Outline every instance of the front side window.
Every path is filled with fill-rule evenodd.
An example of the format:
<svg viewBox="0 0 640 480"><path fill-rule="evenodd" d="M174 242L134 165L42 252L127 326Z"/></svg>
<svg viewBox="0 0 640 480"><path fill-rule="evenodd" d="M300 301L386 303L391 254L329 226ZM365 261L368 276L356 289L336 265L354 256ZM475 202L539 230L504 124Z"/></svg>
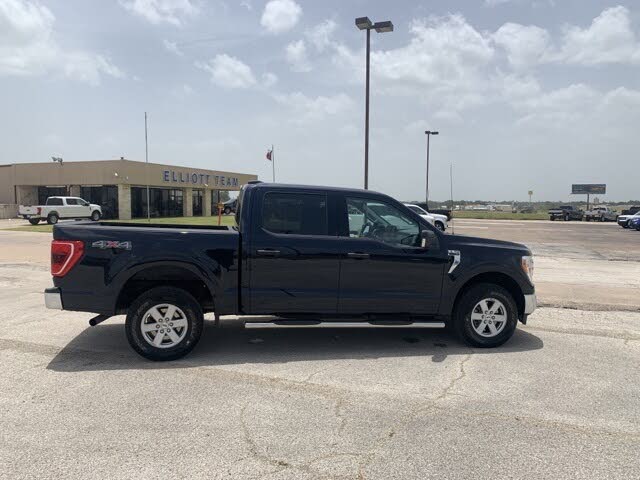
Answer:
<svg viewBox="0 0 640 480"><path fill-rule="evenodd" d="M67 205L78 205L78 200L74 198L67 198L66 201Z"/></svg>
<svg viewBox="0 0 640 480"><path fill-rule="evenodd" d="M356 198L346 198L347 204L349 231L350 238L371 238L395 246L418 246L420 233L420 225L394 206L379 200Z"/></svg>
<svg viewBox="0 0 640 480"><path fill-rule="evenodd" d="M262 212L262 227L272 233L302 235L328 235L327 220L327 207L326 196L321 194L305 194L272 192L265 194Z"/></svg>

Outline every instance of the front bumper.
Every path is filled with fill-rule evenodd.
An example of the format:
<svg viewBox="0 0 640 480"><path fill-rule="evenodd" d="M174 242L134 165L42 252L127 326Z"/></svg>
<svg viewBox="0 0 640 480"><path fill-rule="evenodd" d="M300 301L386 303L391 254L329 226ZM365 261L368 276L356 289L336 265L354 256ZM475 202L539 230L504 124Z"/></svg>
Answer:
<svg viewBox="0 0 640 480"><path fill-rule="evenodd" d="M528 315L534 312L537 306L537 299L535 293L533 294L525 294L524 297L525 302L524 315Z"/></svg>
<svg viewBox="0 0 640 480"><path fill-rule="evenodd" d="M45 305L47 309L53 309L62 310L63 308L62 302L61 293L59 288L48 288L44 290Z"/></svg>

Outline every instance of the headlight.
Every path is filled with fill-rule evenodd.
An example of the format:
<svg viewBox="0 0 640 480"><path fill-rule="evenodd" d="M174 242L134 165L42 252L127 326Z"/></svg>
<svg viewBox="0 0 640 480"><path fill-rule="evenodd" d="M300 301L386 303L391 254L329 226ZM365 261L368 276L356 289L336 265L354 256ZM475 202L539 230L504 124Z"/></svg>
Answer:
<svg viewBox="0 0 640 480"><path fill-rule="evenodd" d="M532 256L523 256L521 259L521 266L522 270L526 273L530 281L533 282L534 263L533 258Z"/></svg>

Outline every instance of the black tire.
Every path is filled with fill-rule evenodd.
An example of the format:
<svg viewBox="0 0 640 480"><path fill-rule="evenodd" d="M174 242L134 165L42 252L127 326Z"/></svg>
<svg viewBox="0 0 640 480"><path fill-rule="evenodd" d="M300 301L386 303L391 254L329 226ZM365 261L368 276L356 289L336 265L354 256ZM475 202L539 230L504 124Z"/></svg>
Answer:
<svg viewBox="0 0 640 480"><path fill-rule="evenodd" d="M91 220L94 221L99 221L101 217L100 211L96 210L92 212L91 216Z"/></svg>
<svg viewBox="0 0 640 480"><path fill-rule="evenodd" d="M567 214L564 215L564 220L567 221L571 220L570 219L570 216Z"/></svg>
<svg viewBox="0 0 640 480"><path fill-rule="evenodd" d="M483 283L474 286L461 295L455 307L452 318L453 323L452 327L460 339L467 344L474 347L489 348L500 346L511 338L516 329L518 318L518 313L515 301L509 292L501 286L488 283ZM501 331L492 337L485 337L476 332L471 321L471 315L475 306L483 299L495 299L503 304L507 319Z"/></svg>
<svg viewBox="0 0 640 480"><path fill-rule="evenodd" d="M57 214L53 213L52 213L48 215L47 219L47 223L51 225L54 225L58 223L59 218Z"/></svg>
<svg viewBox="0 0 640 480"><path fill-rule="evenodd" d="M166 361L178 359L189 353L197 344L201 336L203 328L203 314L201 306L191 294L181 289L172 287L155 287L140 295L129 307L126 320L126 332L129 343L136 352L147 359L155 361ZM141 326L147 312L155 306L164 304L171 304L179 308L184 314L187 324L186 333L176 345L163 348L152 345L143 335ZM181 337L183 333L178 333Z"/></svg>
<svg viewBox="0 0 640 480"><path fill-rule="evenodd" d="M442 222L438 221L436 221L434 225L437 229L444 232L445 230L444 224Z"/></svg>
<svg viewBox="0 0 640 480"><path fill-rule="evenodd" d="M224 210L224 214L227 215L231 214L231 209L229 207L225 207Z"/></svg>
<svg viewBox="0 0 640 480"><path fill-rule="evenodd" d="M32 225L38 225L40 221L40 219L36 219L30 218L32 219L28 219L29 223Z"/></svg>
<svg viewBox="0 0 640 480"><path fill-rule="evenodd" d="M555 217L554 216L550 216L550 221L555 221Z"/></svg>
<svg viewBox="0 0 640 480"><path fill-rule="evenodd" d="M585 221L589 222L590 220L591 222L591 217L585 217Z"/></svg>

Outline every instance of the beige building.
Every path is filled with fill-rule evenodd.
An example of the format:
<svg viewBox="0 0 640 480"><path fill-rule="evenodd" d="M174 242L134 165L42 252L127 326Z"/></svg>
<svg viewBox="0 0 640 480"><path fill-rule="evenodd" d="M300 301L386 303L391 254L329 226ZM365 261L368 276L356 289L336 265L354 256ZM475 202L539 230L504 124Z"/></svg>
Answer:
<svg viewBox="0 0 640 480"><path fill-rule="evenodd" d="M78 196L88 201L102 206L104 217L126 219L147 217L147 186L149 186L149 197L150 213L152 217L211 215L220 199L221 192L238 190L248 182L257 180L257 175L148 163L121 159L119 160L38 163L0 165L0 204L4 204L4 211L17 213L17 206L21 204L43 204L48 196Z"/></svg>

